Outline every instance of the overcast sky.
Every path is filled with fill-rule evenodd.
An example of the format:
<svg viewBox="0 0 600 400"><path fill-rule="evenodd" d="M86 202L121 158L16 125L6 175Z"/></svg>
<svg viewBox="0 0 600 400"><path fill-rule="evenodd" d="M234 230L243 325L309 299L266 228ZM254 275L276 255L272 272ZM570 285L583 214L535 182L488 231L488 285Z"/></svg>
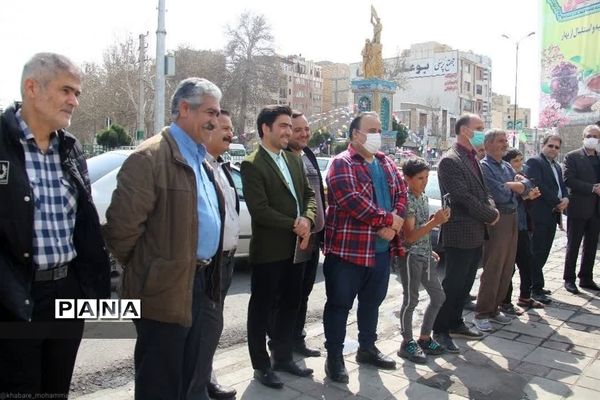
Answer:
<svg viewBox="0 0 600 400"><path fill-rule="evenodd" d="M277 0L224 0L218 1L166 0L167 51L185 43L197 49L221 49L225 44L225 25L234 25L240 13L247 10L265 15L274 35L276 49L281 55L298 54L316 61L326 60L347 63L360 61L365 38L372 37L372 27L369 21L371 3L375 6L383 25L382 38L384 57L394 57L400 49L408 48L414 42L437 41L461 50L487 55L492 59L492 89L498 93L514 96L515 62L515 44L500 37L505 34L518 39L533 31L538 32L538 0L304 0L296 2ZM10 101L20 98L19 85L22 66L32 54L42 51L53 51L67 55L77 62L101 61L104 49L130 34L136 38L141 33L150 32L148 54L154 58L158 0L26 0L12 1L4 0L0 6L0 35L4 57L0 65L0 105L6 106ZM520 106L532 108L532 125L537 123L539 80L539 49L540 37L536 35L521 42L519 56L519 80L518 101Z"/></svg>

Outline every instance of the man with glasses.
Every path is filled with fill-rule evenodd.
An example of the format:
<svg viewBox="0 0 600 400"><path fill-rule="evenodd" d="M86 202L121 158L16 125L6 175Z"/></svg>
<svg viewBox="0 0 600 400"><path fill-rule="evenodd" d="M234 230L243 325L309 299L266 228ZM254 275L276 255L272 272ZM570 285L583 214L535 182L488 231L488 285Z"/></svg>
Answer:
<svg viewBox="0 0 600 400"><path fill-rule="evenodd" d="M527 160L528 176L539 189L541 194L537 201L533 202L530 209L534 227L532 239L533 255L531 276L532 282L532 299L548 305L551 301L549 297L550 291L544 289L544 283L543 268L549 255L555 235L556 227L561 221L562 213L568 205L567 189L564 183L561 167L556 161L562 142L561 137L556 134L551 134L543 138L543 146L540 154Z"/></svg>
<svg viewBox="0 0 600 400"><path fill-rule="evenodd" d="M323 267L325 278L327 301L325 305L323 319L327 357L325 368L326 375L333 381L347 383L349 378L343 359L343 352L348 314L353 305L354 299L358 297L357 321L359 329L359 348L355 358L358 363L371 364L378 368L395 369L395 361L381 353L376 346L379 307L386 295L389 281L391 258L398 254L402 241L398 234L403 225L407 200L406 187L394 162L381 151L381 124L377 113L370 112L361 114L352 121L349 129L351 142L347 150L336 156L332 163L327 176L328 195L324 247L325 259Z"/></svg>

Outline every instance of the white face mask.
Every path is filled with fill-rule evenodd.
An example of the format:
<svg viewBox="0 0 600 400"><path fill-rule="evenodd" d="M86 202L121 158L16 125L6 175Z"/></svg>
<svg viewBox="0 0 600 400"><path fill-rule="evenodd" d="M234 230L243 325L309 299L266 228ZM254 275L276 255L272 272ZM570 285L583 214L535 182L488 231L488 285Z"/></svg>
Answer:
<svg viewBox="0 0 600 400"><path fill-rule="evenodd" d="M363 146L369 153L374 154L378 152L380 150L381 146L381 134L379 133L368 133L370 134L366 134L366 140Z"/></svg>
<svg viewBox="0 0 600 400"><path fill-rule="evenodd" d="M586 149L593 150L597 150L599 142L600 141L596 138L584 138L583 141L583 145Z"/></svg>

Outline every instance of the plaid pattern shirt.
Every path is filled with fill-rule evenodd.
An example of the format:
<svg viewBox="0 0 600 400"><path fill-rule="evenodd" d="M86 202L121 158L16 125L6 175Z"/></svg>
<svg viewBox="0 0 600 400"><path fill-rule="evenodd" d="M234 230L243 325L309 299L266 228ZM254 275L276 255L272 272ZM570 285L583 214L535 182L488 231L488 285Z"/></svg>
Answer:
<svg viewBox="0 0 600 400"><path fill-rule="evenodd" d="M391 226L393 220L392 213L379 208L375 202L374 188L369 171L369 165L359 153L350 145L348 149L335 157L329 169L327 178L328 194L328 205L326 214L324 254L332 253L347 261L357 265L371 267L375 265L375 245L378 229ZM387 180L394 210L404 219L406 211L407 195L406 187L401 175L393 161L379 151L375 156L379 161ZM401 250L402 242L400 235L396 235L390 243L390 249L393 255L399 255Z"/></svg>
<svg viewBox="0 0 600 400"><path fill-rule="evenodd" d="M34 204L33 261L38 270L47 270L69 262L76 256L76 252L73 241L73 236L77 206L77 188L63 172L59 152L59 143L56 134L51 135L49 148L45 154L40 151L35 141L34 136L21 116L21 110L17 110L16 116L23 134L20 140L24 150L25 160L25 166L32 190Z"/></svg>

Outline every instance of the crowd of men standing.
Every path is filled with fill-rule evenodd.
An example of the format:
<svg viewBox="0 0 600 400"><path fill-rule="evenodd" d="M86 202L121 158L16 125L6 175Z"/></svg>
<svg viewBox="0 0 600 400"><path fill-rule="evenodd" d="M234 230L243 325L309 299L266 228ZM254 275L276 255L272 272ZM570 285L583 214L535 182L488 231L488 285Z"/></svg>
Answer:
<svg viewBox="0 0 600 400"><path fill-rule="evenodd" d="M504 130L484 131L483 121L476 115L464 115L455 123L456 143L439 161L439 186L449 206L429 220L424 193L429 167L417 158L405 166L406 182L393 160L381 152L381 125L377 113L361 113L350 124L348 149L334 158L327 177L327 198L318 164L308 145L311 133L306 117L285 105L265 106L256 118L260 144L241 164L244 197L250 213L253 233L250 245L251 289L247 322L249 351L255 379L270 388L284 387L276 371L307 377L314 371L293 361L293 352L312 358L322 354L306 344L304 327L308 302L322 250L327 299L323 314L326 356L325 372L332 381L349 382L343 356L347 318L356 298L359 335L356 362L393 370L397 363L376 348L379 307L387 295L391 264L407 247L412 260L401 279L405 290L402 324L404 341L398 355L422 363L425 356L460 351L452 337L479 338L496 323L507 324L526 307L541 307L552 300L544 287L543 270L558 225L566 211L568 245L564 271L565 289L578 294L575 275L579 246L584 243L578 286L598 291L592 272L600 228L600 160L597 155L600 127L591 124L583 131L583 148L566 154L564 174L556 160L562 141L556 134L544 138L542 151L522 168L522 154L509 149ZM211 82L197 77L180 81L171 100L172 123L138 146L123 164L102 228L92 202L86 165L79 142L66 131L81 91L81 72L67 57L51 53L39 53L23 67L22 103L6 109L0 121L0 322L14 324L0 336L0 394L46 393L67 395L84 322L54 320L55 298L110 298L108 250L124 267L121 297L141 299L142 317L135 322L135 395L137 399L224 399L236 397L235 389L219 385L211 365L223 327L223 303L231 283L239 229L239 202L229 164L221 159L234 137L229 113L220 107L221 90ZM432 301L418 341L412 340L411 314L418 299L419 281L426 287ZM433 267L439 256L431 251L428 231L440 224L446 271L441 286ZM461 316L478 270L483 266L473 326L467 325ZM517 306L511 300L515 260L522 278ZM479 161L476 148L483 146L486 155Z"/></svg>

